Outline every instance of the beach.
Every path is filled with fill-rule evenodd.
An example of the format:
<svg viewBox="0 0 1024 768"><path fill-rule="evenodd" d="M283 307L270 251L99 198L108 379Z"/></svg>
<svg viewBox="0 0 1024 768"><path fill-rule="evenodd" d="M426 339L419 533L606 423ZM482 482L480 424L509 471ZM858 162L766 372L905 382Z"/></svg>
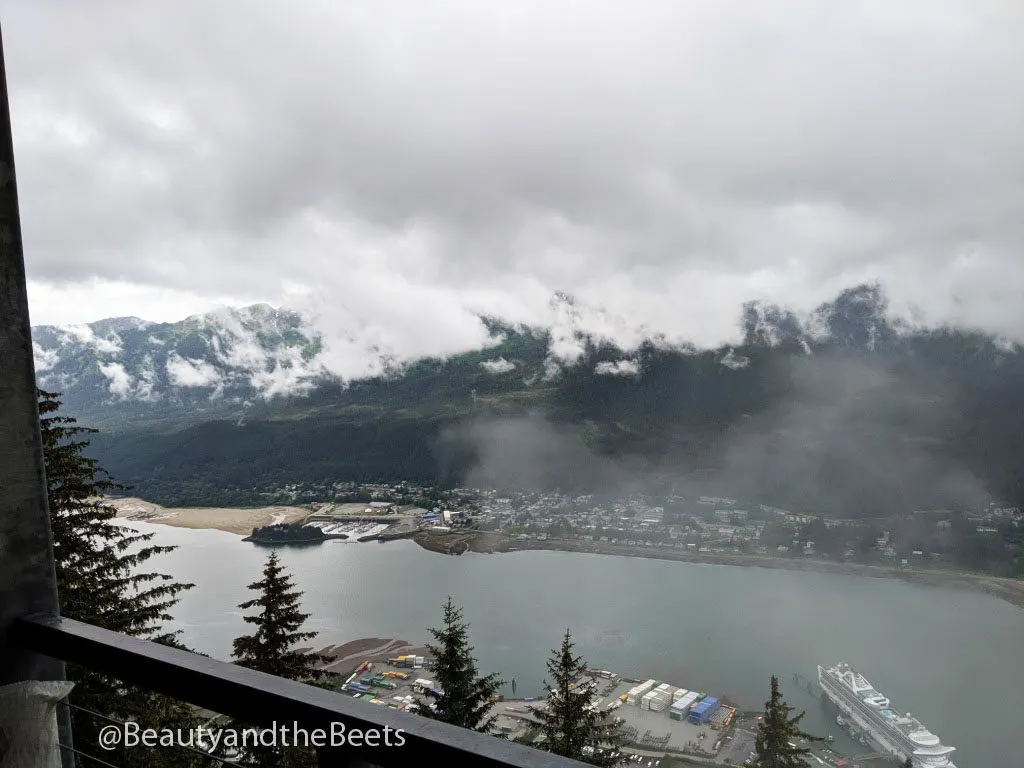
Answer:
<svg viewBox="0 0 1024 768"><path fill-rule="evenodd" d="M253 528L278 523L295 522L310 514L309 510L290 506L273 506L254 508L212 508L206 507L190 508L168 508L136 498L109 499L108 504L118 510L117 517L190 529L214 529L244 536L251 534Z"/></svg>

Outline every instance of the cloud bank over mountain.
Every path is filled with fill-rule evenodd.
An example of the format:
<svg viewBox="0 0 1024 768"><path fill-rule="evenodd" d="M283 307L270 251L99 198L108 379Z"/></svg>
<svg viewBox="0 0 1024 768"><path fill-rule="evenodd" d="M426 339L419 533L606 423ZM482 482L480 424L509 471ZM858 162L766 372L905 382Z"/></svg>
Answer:
<svg viewBox="0 0 1024 768"><path fill-rule="evenodd" d="M715 365L735 372L749 368L755 350L783 347L789 355L812 356L817 345L865 351L895 350L902 343L927 338L927 332L905 322L891 320L887 296L879 285L851 287L804 316L774 305L747 303L736 323L739 345L725 345L709 350L690 344L673 343L664 336L634 340L630 349L617 346L613 333L591 334L579 322L578 304L570 297L558 294L550 304L563 321L554 327L510 326L492 318L475 318L483 330L480 340L449 340L442 353L430 359L408 347L366 343L356 334L334 339L321 331L315 315L260 304L194 316L178 322L157 324L135 318L110 318L83 326L36 326L33 333L37 374L42 387L82 394L90 405L134 400L142 403L215 401L227 397L232 403L309 395L330 386L346 387L360 380L400 377L426 360L452 359L471 352L479 353L477 368L499 381L515 372L527 386L546 386L584 365L597 377L636 380L647 374L643 360L656 348L694 358L710 352ZM983 337L1010 356L1024 353L1022 346L1004 337ZM515 358L512 353L524 338L540 345L529 362Z"/></svg>
<svg viewBox="0 0 1024 768"><path fill-rule="evenodd" d="M165 322L214 308L264 302L301 311L320 346L312 359L279 346L268 364L240 337L220 348L231 369L257 371L262 391L298 391L319 366L348 379L399 360L484 347L491 335L481 316L550 328L559 360L578 356L578 334L609 339L626 351L650 337L711 347L742 341L736 317L745 302L759 300L805 314L846 287L877 280L887 288L891 314L924 325L951 323L1024 339L1024 45L1024 10L1006 0L866 0L837 4L791 0L762 7L746 2L521 2L505 7L389 0L365 4L262 2L239 14L208 2L10 2L4 22L33 323L62 325L122 314ZM157 368L184 387L215 386L212 373L183 351ZM146 391L143 375L109 349L103 370L114 394ZM95 349L108 338L68 340Z"/></svg>

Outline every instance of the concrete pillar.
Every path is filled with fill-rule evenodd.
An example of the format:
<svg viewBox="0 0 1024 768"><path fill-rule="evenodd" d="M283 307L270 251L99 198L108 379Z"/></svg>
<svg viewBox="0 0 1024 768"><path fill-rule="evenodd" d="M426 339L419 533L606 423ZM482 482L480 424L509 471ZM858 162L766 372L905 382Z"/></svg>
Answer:
<svg viewBox="0 0 1024 768"><path fill-rule="evenodd" d="M30 680L64 680L64 663L13 647L7 641L7 629L16 617L34 614L57 617L59 610L42 449L16 181L3 40L0 32L0 684ZM66 706L58 708L58 722L62 722L62 742L70 735Z"/></svg>

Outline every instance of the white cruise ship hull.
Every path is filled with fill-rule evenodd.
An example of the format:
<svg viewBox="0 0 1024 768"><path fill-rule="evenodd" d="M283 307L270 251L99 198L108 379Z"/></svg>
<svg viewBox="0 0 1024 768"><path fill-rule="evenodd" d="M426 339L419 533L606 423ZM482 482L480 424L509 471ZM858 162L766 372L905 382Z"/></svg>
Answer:
<svg viewBox="0 0 1024 768"><path fill-rule="evenodd" d="M825 669L818 665L818 684L832 703L836 705L850 722L862 731L880 751L887 753L897 760L901 762L912 756L914 768L957 768L947 755L933 755L921 754L906 737L892 732L875 718L871 712L864 709L869 705L863 704L852 691L847 690L842 684L827 674Z"/></svg>

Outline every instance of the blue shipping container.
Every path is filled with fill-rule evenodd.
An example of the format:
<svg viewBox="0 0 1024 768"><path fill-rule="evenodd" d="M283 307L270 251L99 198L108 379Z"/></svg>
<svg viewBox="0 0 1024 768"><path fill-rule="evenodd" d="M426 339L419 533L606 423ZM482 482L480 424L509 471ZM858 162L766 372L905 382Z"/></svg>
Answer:
<svg viewBox="0 0 1024 768"><path fill-rule="evenodd" d="M719 709L720 705L719 701L714 696L709 696L697 703L691 709L688 718L689 721L696 724L702 724L708 722L713 714Z"/></svg>

